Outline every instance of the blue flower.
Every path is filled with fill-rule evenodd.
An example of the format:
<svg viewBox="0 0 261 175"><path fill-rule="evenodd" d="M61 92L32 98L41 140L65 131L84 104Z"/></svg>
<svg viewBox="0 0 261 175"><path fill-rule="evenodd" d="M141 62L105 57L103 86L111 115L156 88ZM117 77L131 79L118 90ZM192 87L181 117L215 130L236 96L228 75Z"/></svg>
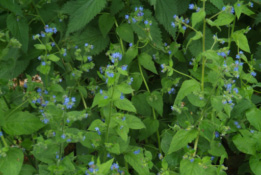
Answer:
<svg viewBox="0 0 261 175"><path fill-rule="evenodd" d="M211 156L211 161L213 161L215 157L213 156Z"/></svg>
<svg viewBox="0 0 261 175"><path fill-rule="evenodd" d="M70 137L68 140L67 138L67 142L71 142L71 141Z"/></svg>
<svg viewBox="0 0 261 175"><path fill-rule="evenodd" d="M236 5L239 7L242 5L239 3Z"/></svg>
<svg viewBox="0 0 261 175"><path fill-rule="evenodd" d="M42 61L41 64L43 66L47 65L46 64L46 62Z"/></svg>
<svg viewBox="0 0 261 175"><path fill-rule="evenodd" d="M95 127L96 132L97 130L98 135L101 135L101 133L99 129L99 127Z"/></svg>
<svg viewBox="0 0 261 175"><path fill-rule="evenodd" d="M122 92L120 98L121 99L123 100L124 98L124 96Z"/></svg>
<svg viewBox="0 0 261 175"><path fill-rule="evenodd" d="M90 44L87 43L85 43L85 47L86 47Z"/></svg>
<svg viewBox="0 0 261 175"><path fill-rule="evenodd" d="M133 152L135 155L136 155L140 153L140 149L137 150Z"/></svg>
<svg viewBox="0 0 261 175"><path fill-rule="evenodd" d="M236 93L238 93L238 91L239 93L238 88L234 88L233 91Z"/></svg>
<svg viewBox="0 0 261 175"><path fill-rule="evenodd" d="M195 5L193 4L189 4L189 8L190 10L194 9Z"/></svg>
<svg viewBox="0 0 261 175"><path fill-rule="evenodd" d="M108 99L108 96L104 96L104 99Z"/></svg>
<svg viewBox="0 0 261 175"><path fill-rule="evenodd" d="M114 77L114 73L113 72L109 73L111 72L107 72L108 77L112 77L110 78Z"/></svg>
<svg viewBox="0 0 261 175"><path fill-rule="evenodd" d="M111 166L111 170L115 170L114 169L118 170L119 169L119 165L117 163L113 163Z"/></svg>
<svg viewBox="0 0 261 175"><path fill-rule="evenodd" d="M256 76L256 72L252 71L251 74L251 75L255 77Z"/></svg>
<svg viewBox="0 0 261 175"><path fill-rule="evenodd" d="M225 11L226 9L226 7L222 7L222 11Z"/></svg>
<svg viewBox="0 0 261 175"><path fill-rule="evenodd" d="M240 55L237 54L236 57L238 59L240 59Z"/></svg>
<svg viewBox="0 0 261 175"><path fill-rule="evenodd" d="M2 131L0 131L0 137L4 136L3 135Z"/></svg>
<svg viewBox="0 0 261 175"><path fill-rule="evenodd" d="M233 12L235 12L233 7L232 6L230 13L233 14L235 13Z"/></svg>
<svg viewBox="0 0 261 175"><path fill-rule="evenodd" d="M194 162L194 158L190 159L190 162L193 163Z"/></svg>
<svg viewBox="0 0 261 175"><path fill-rule="evenodd" d="M185 26L181 27L184 29L182 30L186 30L187 27Z"/></svg>
<svg viewBox="0 0 261 175"><path fill-rule="evenodd" d="M251 134L252 133L256 132L254 130L250 130Z"/></svg>
<svg viewBox="0 0 261 175"><path fill-rule="evenodd" d="M239 51L239 54L244 54L243 51Z"/></svg>
<svg viewBox="0 0 261 175"><path fill-rule="evenodd" d="M62 134L61 138L64 139L66 138L66 135L64 134Z"/></svg>
<svg viewBox="0 0 261 175"><path fill-rule="evenodd" d="M133 43L129 43L129 47L132 47L133 45Z"/></svg>
<svg viewBox="0 0 261 175"><path fill-rule="evenodd" d="M253 4L254 6L253 2L250 2L250 7L253 8Z"/></svg>
<svg viewBox="0 0 261 175"><path fill-rule="evenodd" d="M220 135L219 132L216 131L215 133L215 137L218 138L219 138Z"/></svg>
<svg viewBox="0 0 261 175"><path fill-rule="evenodd" d="M136 19L134 18L132 18L132 22L135 23L136 23Z"/></svg>
<svg viewBox="0 0 261 175"><path fill-rule="evenodd" d="M87 164L90 166L94 165L94 161L92 161Z"/></svg>
<svg viewBox="0 0 261 175"><path fill-rule="evenodd" d="M175 23L173 22L171 22L171 25L174 29L175 27Z"/></svg>
<svg viewBox="0 0 261 175"><path fill-rule="evenodd" d="M126 71L128 66L129 65L124 65L120 68L124 71Z"/></svg>
<svg viewBox="0 0 261 175"><path fill-rule="evenodd" d="M148 20L145 20L144 23L146 25L149 23Z"/></svg>
<svg viewBox="0 0 261 175"><path fill-rule="evenodd" d="M129 19L129 15L125 15L125 19Z"/></svg>
<svg viewBox="0 0 261 175"><path fill-rule="evenodd" d="M67 119L66 122L69 123L70 123L70 119Z"/></svg>
<svg viewBox="0 0 261 175"><path fill-rule="evenodd" d="M174 15L173 18L175 19L179 16L176 15Z"/></svg>

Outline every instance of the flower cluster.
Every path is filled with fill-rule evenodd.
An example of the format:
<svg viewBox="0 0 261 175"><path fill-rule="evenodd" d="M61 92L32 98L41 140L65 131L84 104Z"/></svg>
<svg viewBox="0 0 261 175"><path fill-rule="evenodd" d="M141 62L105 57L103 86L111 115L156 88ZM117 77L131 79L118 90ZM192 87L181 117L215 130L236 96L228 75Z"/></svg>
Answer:
<svg viewBox="0 0 261 175"><path fill-rule="evenodd" d="M37 34L32 36L33 40L40 39L38 38L43 37L43 38L47 35L45 34L49 34L47 33L54 34L52 33L56 34L57 33L57 29L54 27L52 28L47 25L45 25L44 30L45 28L45 32L42 31L40 34Z"/></svg>
<svg viewBox="0 0 261 175"><path fill-rule="evenodd" d="M64 106L68 109L71 109L75 103L76 102L76 98L74 97L68 98L70 97L65 97L63 105L66 105Z"/></svg>

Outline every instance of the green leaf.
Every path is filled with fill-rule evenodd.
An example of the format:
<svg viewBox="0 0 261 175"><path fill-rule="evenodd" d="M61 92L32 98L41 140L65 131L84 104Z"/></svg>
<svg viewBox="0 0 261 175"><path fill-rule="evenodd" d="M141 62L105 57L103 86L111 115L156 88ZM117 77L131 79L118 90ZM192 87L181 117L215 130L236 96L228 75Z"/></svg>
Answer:
<svg viewBox="0 0 261 175"><path fill-rule="evenodd" d="M246 6L239 2L234 4L235 13L238 19L239 19L242 12L243 5L244 6ZM237 5L240 4L240 6Z"/></svg>
<svg viewBox="0 0 261 175"><path fill-rule="evenodd" d="M130 25L128 24L121 24L120 26L116 28L116 32L122 40L127 41L125 42L133 43L134 39L134 36L133 31Z"/></svg>
<svg viewBox="0 0 261 175"><path fill-rule="evenodd" d="M11 11L12 12L16 15L19 16L23 16L23 13L21 9L21 5L20 7L16 2L17 1L10 1L6 0L8 1L0 1L0 6Z"/></svg>
<svg viewBox="0 0 261 175"><path fill-rule="evenodd" d="M133 152L130 152L124 155L124 157L125 161L131 165L138 174L143 175L150 175L149 170L148 164L144 164L145 159L143 154L142 151L138 154L134 154Z"/></svg>
<svg viewBox="0 0 261 175"><path fill-rule="evenodd" d="M99 28L104 38L106 37L106 36L109 32L113 26L114 22L114 17L109 14L104 14L100 16L99 19Z"/></svg>
<svg viewBox="0 0 261 175"><path fill-rule="evenodd" d="M112 0L111 6L110 9L110 13L113 15L117 14L118 12L124 8L124 2L121 0Z"/></svg>
<svg viewBox="0 0 261 175"><path fill-rule="evenodd" d="M234 15L228 12L223 12L219 14L218 17L214 22L216 26L222 26L230 24L234 19L235 18Z"/></svg>
<svg viewBox="0 0 261 175"><path fill-rule="evenodd" d="M146 128L146 127L142 121L137 117L132 115L126 114L125 115L126 119L126 123L127 123L130 129L139 129Z"/></svg>
<svg viewBox="0 0 261 175"><path fill-rule="evenodd" d="M221 8L225 6L223 1L211 0L210 0L210 4L211 3L215 6L220 10L223 9Z"/></svg>
<svg viewBox="0 0 261 175"><path fill-rule="evenodd" d="M94 46L94 48L90 51L90 55L96 55L103 51L108 45L110 40L109 39L108 35L107 37L106 35L105 39L100 31L101 30L97 30L98 26L96 25L88 25L83 32L79 33L78 32L74 35L73 35L72 39L76 45L82 46L83 45L86 43L88 43Z"/></svg>
<svg viewBox="0 0 261 175"><path fill-rule="evenodd" d="M223 97L221 96L212 96L211 99L211 104L213 108L214 109L218 112L221 112L223 108L224 105L223 105L222 101Z"/></svg>
<svg viewBox="0 0 261 175"><path fill-rule="evenodd" d="M133 72L135 73L131 73L130 76L131 77L133 78L133 81L131 85L133 89L137 91L141 86L143 81L139 72Z"/></svg>
<svg viewBox="0 0 261 175"><path fill-rule="evenodd" d="M242 13L246 14L248 16L254 15L256 13L251 10L245 5L243 5L242 8Z"/></svg>
<svg viewBox="0 0 261 175"><path fill-rule="evenodd" d="M203 37L203 34L200 32L196 32L194 36L190 38L186 46L186 50L187 49L191 42L199 39Z"/></svg>
<svg viewBox="0 0 261 175"><path fill-rule="evenodd" d="M251 133L247 130L240 130L240 133L242 134L238 134L236 135L232 138L233 142L239 151L240 151L247 154L255 155L256 153L256 142L257 142L253 137L252 139Z"/></svg>
<svg viewBox="0 0 261 175"><path fill-rule="evenodd" d="M52 61L56 62L60 60L60 58L53 54L49 55L48 54L47 58Z"/></svg>
<svg viewBox="0 0 261 175"><path fill-rule="evenodd" d="M123 110L136 113L136 110L132 103L127 99L125 98L123 99L119 99L115 101L114 100L114 105L118 108L122 110Z"/></svg>
<svg viewBox="0 0 261 175"><path fill-rule="evenodd" d="M195 80L187 80L183 82L175 100L174 104L177 105L175 104L180 104L180 103L184 98L185 97L193 92L196 92L200 90L200 83Z"/></svg>
<svg viewBox="0 0 261 175"><path fill-rule="evenodd" d="M27 164L23 164L22 168L19 174L20 175L33 175L38 172L36 170L32 165Z"/></svg>
<svg viewBox="0 0 261 175"><path fill-rule="evenodd" d="M110 159L112 160L109 160L106 162L98 166L99 168L99 172L100 174L104 174L104 175L109 173L111 166L114 160L115 159Z"/></svg>
<svg viewBox="0 0 261 175"><path fill-rule="evenodd" d="M201 175L205 174L204 171L203 166L199 166L201 165L197 162L191 162L191 161L187 159L183 159L182 161L181 159L180 166L180 174L183 175L198 175L203 174Z"/></svg>
<svg viewBox="0 0 261 175"><path fill-rule="evenodd" d="M225 149L221 143L221 142L216 141L212 141L210 145L210 149L208 151L211 155L221 157L219 156L223 156L227 157L227 154Z"/></svg>
<svg viewBox="0 0 261 175"><path fill-rule="evenodd" d="M256 15L255 19L255 23L253 24L258 25L260 22L261 24L261 12L260 12Z"/></svg>
<svg viewBox="0 0 261 175"><path fill-rule="evenodd" d="M256 108L253 108L248 111L246 113L247 120L249 121L251 125L255 127L257 130L261 131L261 112L260 110Z"/></svg>
<svg viewBox="0 0 261 175"><path fill-rule="evenodd" d="M199 12L194 12L192 15L192 27L196 27L194 26L200 22L202 22L206 15L205 11L201 9Z"/></svg>
<svg viewBox="0 0 261 175"><path fill-rule="evenodd" d="M126 64L127 65L131 63L134 58L138 55L138 48L134 47L130 47L126 52L124 55L122 60L123 64Z"/></svg>
<svg viewBox="0 0 261 175"><path fill-rule="evenodd" d="M59 145L55 143L51 143L54 141L50 140L45 140L41 137L42 138L37 138L43 142L50 143L44 148L43 149L42 145L34 145L32 153L36 159L42 162L49 164L54 164L56 161L54 157L59 149Z"/></svg>
<svg viewBox="0 0 261 175"><path fill-rule="evenodd" d="M237 31L233 33L232 36L233 39L236 43L239 48L249 53L250 53L250 49L248 44L248 40L245 35L244 35L242 31Z"/></svg>
<svg viewBox="0 0 261 175"><path fill-rule="evenodd" d="M25 52L27 52L29 39L29 27L26 18L23 17L19 18L19 21L17 18L14 14L10 14L7 18L7 27L15 38L22 44L22 50Z"/></svg>
<svg viewBox="0 0 261 175"><path fill-rule="evenodd" d="M162 116L163 114L163 98L160 92L156 91L153 91L146 99L149 105L153 108Z"/></svg>
<svg viewBox="0 0 261 175"><path fill-rule="evenodd" d="M10 149L6 152L6 156L4 158L3 155L0 159L0 174L3 175L19 175L19 173L22 167L24 159L24 156L22 150L17 148L8 148Z"/></svg>
<svg viewBox="0 0 261 175"><path fill-rule="evenodd" d="M170 145L169 151L168 149L168 154L172 154L170 153L177 151L182 148L186 146L187 144L191 142L197 137L198 133L198 131L194 129L187 131L189 130L184 130L183 129L179 130L173 137Z"/></svg>
<svg viewBox="0 0 261 175"><path fill-rule="evenodd" d="M40 121L38 117L36 117L32 114L26 111L27 112L24 112L20 111L20 112L15 113L10 116L6 119L4 124L3 127L4 131L10 135L26 135L31 134L37 131L45 125Z"/></svg>
<svg viewBox="0 0 261 175"><path fill-rule="evenodd" d="M261 155L260 153L256 155L250 157L249 162L250 168L256 175L261 174Z"/></svg>
<svg viewBox="0 0 261 175"><path fill-rule="evenodd" d="M139 133L140 133L139 136L139 140L143 140L154 134L158 129L159 125L159 121L157 120L156 120L149 118L145 118L147 119L143 120L143 124L144 123L146 127L145 129L141 129Z"/></svg>
<svg viewBox="0 0 261 175"><path fill-rule="evenodd" d="M149 54L145 53L141 53L138 57L138 60L141 65L146 69L156 74L158 74L154 63L151 56Z"/></svg>
<svg viewBox="0 0 261 175"><path fill-rule="evenodd" d="M64 5L63 10L64 11L68 13L69 12L70 17L68 27L67 34L74 32L81 29L91 21L97 14L101 12L101 11L106 5L106 0L80 0L76 1L70 1ZM71 9L69 10L67 9L71 7Z"/></svg>
<svg viewBox="0 0 261 175"><path fill-rule="evenodd" d="M115 87L117 90L118 91L124 94L129 94L133 92L133 90L131 86L129 84L125 83L122 83L120 84Z"/></svg>
<svg viewBox="0 0 261 175"><path fill-rule="evenodd" d="M46 50L46 46L43 44L35 44L34 47L39 50Z"/></svg>
<svg viewBox="0 0 261 175"><path fill-rule="evenodd" d="M150 93L142 93L144 94L139 94L134 96L133 95L131 100L133 104L137 110L137 114L138 113L144 116L151 116L152 111L150 106L147 101L148 100L146 100L149 94Z"/></svg>

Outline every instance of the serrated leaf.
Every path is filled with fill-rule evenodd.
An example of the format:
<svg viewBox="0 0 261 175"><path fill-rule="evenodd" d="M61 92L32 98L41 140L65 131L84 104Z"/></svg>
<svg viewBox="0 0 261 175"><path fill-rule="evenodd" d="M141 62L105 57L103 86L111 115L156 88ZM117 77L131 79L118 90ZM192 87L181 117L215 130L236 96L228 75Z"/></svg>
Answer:
<svg viewBox="0 0 261 175"><path fill-rule="evenodd" d="M118 28L117 26L116 32L119 36L122 39L127 42L132 43L133 43L134 39L134 36L133 31L130 25L125 23L126 24L121 24Z"/></svg>
<svg viewBox="0 0 261 175"><path fill-rule="evenodd" d="M141 65L146 69L151 71L152 72L156 74L158 74L154 63L151 56L149 54L145 53L141 53L138 57L138 60Z"/></svg>
<svg viewBox="0 0 261 175"><path fill-rule="evenodd" d="M27 164L23 164L22 168L19 174L20 175L33 175L38 172L36 170L32 165Z"/></svg>
<svg viewBox="0 0 261 175"><path fill-rule="evenodd" d="M99 166L99 173L104 174L104 175L109 173L111 166L114 160L115 159L110 159L112 160L109 160L106 162L100 165Z"/></svg>
<svg viewBox="0 0 261 175"><path fill-rule="evenodd" d="M85 30L81 33L78 33L73 36L72 39L76 45L80 46L84 46L85 42L86 43L93 45L94 47L90 52L91 55L96 55L103 51L108 45L110 40L108 36L107 35L105 39L100 31L101 30L97 30L98 26L96 25L88 25Z"/></svg>
<svg viewBox="0 0 261 175"><path fill-rule="evenodd" d="M16 1L12 1L6 0L7 1L3 0L5 1L0 1L0 6L11 11L12 12L16 15L23 16L23 13L21 9L21 5L20 7L17 3L16 5Z"/></svg>
<svg viewBox="0 0 261 175"><path fill-rule="evenodd" d="M6 152L6 156L0 158L0 174L5 175L19 175L19 173L21 169L23 164L24 156L22 150L17 148L8 148L10 149Z"/></svg>
<svg viewBox="0 0 261 175"><path fill-rule="evenodd" d="M115 101L114 100L114 105L119 109L127 111L136 113L136 110L132 103L127 99L125 98L123 99L119 99Z"/></svg>
<svg viewBox="0 0 261 175"><path fill-rule="evenodd" d="M22 50L25 52L27 52L29 39L29 27L26 18L21 17L21 18L18 19L14 14L10 14L7 18L7 27L11 32L14 37L22 44Z"/></svg>
<svg viewBox="0 0 261 175"><path fill-rule="evenodd" d="M35 116L26 111L27 112L22 112L22 111L13 114L6 119L4 124L3 127L4 131L10 135L26 135L31 134L35 132L44 126L44 124Z"/></svg>
<svg viewBox="0 0 261 175"><path fill-rule="evenodd" d="M239 134L235 135L232 139L233 143L234 143L238 150L244 153L254 155L256 154L256 141L255 139L250 137L251 135L251 133L247 130L241 130L240 133L242 134Z"/></svg>
<svg viewBox="0 0 261 175"><path fill-rule="evenodd" d="M211 3L220 10L223 9L221 8L225 6L223 1L219 0L218 1L216 0L210 0L210 4Z"/></svg>
<svg viewBox="0 0 261 175"><path fill-rule="evenodd" d="M198 131L194 129L190 130L186 130L182 129L178 131L173 137L171 142L170 147L168 151L168 154L172 154L170 153L177 151L182 148L186 146L187 144L191 142L197 137L198 133Z"/></svg>
<svg viewBox="0 0 261 175"><path fill-rule="evenodd" d="M260 22L261 24L261 12L260 12L256 15L255 19L255 23L253 24L258 25Z"/></svg>
<svg viewBox="0 0 261 175"><path fill-rule="evenodd" d="M126 52L124 56L123 57L122 61L124 62L122 63L127 65L131 63L134 58L138 55L138 48L134 47L130 47Z"/></svg>
<svg viewBox="0 0 261 175"><path fill-rule="evenodd" d="M163 98L161 93L157 91L153 91L150 95L148 95L146 99L149 105L153 108L162 116L163 114Z"/></svg>
<svg viewBox="0 0 261 175"><path fill-rule="evenodd" d="M226 12L222 12L224 13L220 13L218 16L218 17L214 22L216 26L220 26L229 25L234 19L235 18L233 14Z"/></svg>
<svg viewBox="0 0 261 175"><path fill-rule="evenodd" d="M124 2L121 0L112 0L111 6L110 9L111 14L114 15L118 13L118 12L124 8Z"/></svg>
<svg viewBox="0 0 261 175"><path fill-rule="evenodd" d="M134 96L133 96L131 100L133 104L136 108L137 109L137 113L138 113L144 116L151 116L152 111L151 108L146 99L149 94L148 91L147 93L139 94L138 94Z"/></svg>
<svg viewBox="0 0 261 175"><path fill-rule="evenodd" d="M194 26L200 22L202 22L206 15L206 14L204 10L200 10L199 12L194 12L192 15L192 27L196 27Z"/></svg>
<svg viewBox="0 0 261 175"><path fill-rule="evenodd" d="M180 166L180 171L181 175L194 175L207 174L209 173L205 173L203 167L198 164L200 163L196 162L192 162L188 159L183 159L182 161L181 159Z"/></svg>
<svg viewBox="0 0 261 175"><path fill-rule="evenodd" d="M70 17L68 27L67 34L78 30L81 29L91 21L105 6L106 4L106 0L79 0L77 1L70 1L69 4L75 4L73 5L78 7L79 8L75 8L74 11L69 11L72 13L69 13Z"/></svg>
<svg viewBox="0 0 261 175"><path fill-rule="evenodd" d="M106 37L106 36L113 26L114 22L114 17L109 14L104 14L100 16L99 19L99 28L104 38Z"/></svg>
<svg viewBox="0 0 261 175"><path fill-rule="evenodd" d="M257 130L261 131L261 112L260 110L256 108L253 108L248 111L246 113L247 120L249 121L251 125L255 127Z"/></svg>

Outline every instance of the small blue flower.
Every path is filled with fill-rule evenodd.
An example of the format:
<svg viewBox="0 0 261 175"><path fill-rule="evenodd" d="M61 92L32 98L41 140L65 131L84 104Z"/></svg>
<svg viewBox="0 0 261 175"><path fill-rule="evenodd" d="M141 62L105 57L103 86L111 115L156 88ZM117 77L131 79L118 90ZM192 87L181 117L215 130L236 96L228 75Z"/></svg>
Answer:
<svg viewBox="0 0 261 175"><path fill-rule="evenodd" d="M239 3L236 5L239 7L242 5Z"/></svg>
<svg viewBox="0 0 261 175"><path fill-rule="evenodd" d="M125 19L129 19L129 15L125 15Z"/></svg>
<svg viewBox="0 0 261 175"><path fill-rule="evenodd" d="M235 13L233 12L235 12L233 7L232 6L230 13L233 14Z"/></svg>
<svg viewBox="0 0 261 175"><path fill-rule="evenodd" d="M135 23L136 23L136 19L134 18L132 18L132 22Z"/></svg>
<svg viewBox="0 0 261 175"><path fill-rule="evenodd" d="M250 2L250 7L253 8L253 4L254 6L253 2Z"/></svg>
<svg viewBox="0 0 261 175"><path fill-rule="evenodd" d="M140 153L140 149L137 150L133 152L135 155L136 155Z"/></svg>
<svg viewBox="0 0 261 175"><path fill-rule="evenodd" d="M108 96L104 96L104 99L108 99Z"/></svg>
<svg viewBox="0 0 261 175"><path fill-rule="evenodd" d="M148 20L145 20L144 23L146 25L149 23Z"/></svg>
<svg viewBox="0 0 261 175"><path fill-rule="evenodd" d="M86 42L84 46L86 47L90 44L87 43Z"/></svg>
<svg viewBox="0 0 261 175"><path fill-rule="evenodd" d="M41 64L43 66L47 65L46 64L46 62L42 61Z"/></svg>
<svg viewBox="0 0 261 175"><path fill-rule="evenodd" d="M215 132L215 137L218 138L219 138L220 135L218 131Z"/></svg>
<svg viewBox="0 0 261 175"><path fill-rule="evenodd" d="M236 93L238 93L238 91L239 93L238 88L234 88L233 91Z"/></svg>
<svg viewBox="0 0 261 175"><path fill-rule="evenodd" d="M168 51L168 53L170 56L172 52L170 51Z"/></svg>
<svg viewBox="0 0 261 175"><path fill-rule="evenodd" d="M181 27L184 29L182 30L186 30L187 27L185 26Z"/></svg>
<svg viewBox="0 0 261 175"><path fill-rule="evenodd" d="M240 59L240 55L237 54L236 57L236 59Z"/></svg>
<svg viewBox="0 0 261 175"><path fill-rule="evenodd" d="M244 54L243 51L239 51L239 54Z"/></svg>
<svg viewBox="0 0 261 175"><path fill-rule="evenodd" d="M95 127L96 132L97 130L98 135L101 135L101 133L99 129L99 127Z"/></svg>
<svg viewBox="0 0 261 175"><path fill-rule="evenodd" d="M255 77L256 76L256 72L252 71L251 74L251 75Z"/></svg>
<svg viewBox="0 0 261 175"><path fill-rule="evenodd" d="M119 165L117 163L113 163L111 166L111 170L115 170L114 169L118 170L119 169Z"/></svg>
<svg viewBox="0 0 261 175"><path fill-rule="evenodd" d="M64 139L66 138L66 135L64 134L62 134L61 138Z"/></svg>
<svg viewBox="0 0 261 175"><path fill-rule="evenodd" d="M69 123L70 123L70 119L67 119L66 122Z"/></svg>
<svg viewBox="0 0 261 175"><path fill-rule="evenodd" d="M111 158L113 157L109 154L111 153L107 153L107 157L110 158Z"/></svg>
<svg viewBox="0 0 261 175"><path fill-rule="evenodd" d="M190 159L190 162L193 163L194 162L194 158Z"/></svg>
<svg viewBox="0 0 261 175"><path fill-rule="evenodd" d="M193 4L189 4L189 9L191 10L195 8L195 5Z"/></svg>
<svg viewBox="0 0 261 175"><path fill-rule="evenodd" d="M226 7L222 7L222 11L225 11L226 9Z"/></svg>
<svg viewBox="0 0 261 175"><path fill-rule="evenodd" d="M125 115L124 117L123 115L122 121L125 121L126 119Z"/></svg>
<svg viewBox="0 0 261 175"><path fill-rule="evenodd" d="M211 156L211 161L213 161L215 157L213 156Z"/></svg>
<svg viewBox="0 0 261 175"><path fill-rule="evenodd" d="M173 18L175 19L179 16L176 15L174 15Z"/></svg>
<svg viewBox="0 0 261 175"><path fill-rule="evenodd" d="M3 135L2 131L0 131L0 137L4 136Z"/></svg>
<svg viewBox="0 0 261 175"><path fill-rule="evenodd" d="M92 161L87 164L90 166L94 165L94 161Z"/></svg>
<svg viewBox="0 0 261 175"><path fill-rule="evenodd" d="M70 138L65 141L70 142L71 142L71 139Z"/></svg>
<svg viewBox="0 0 261 175"><path fill-rule="evenodd" d="M254 130L250 130L251 134L252 133L256 132Z"/></svg>
<svg viewBox="0 0 261 175"><path fill-rule="evenodd" d="M171 22L171 25L174 29L175 27L176 26L174 22Z"/></svg>
<svg viewBox="0 0 261 175"><path fill-rule="evenodd" d="M124 71L126 71L128 66L129 65L124 65L120 68Z"/></svg>
<svg viewBox="0 0 261 175"><path fill-rule="evenodd" d="M123 100L125 98L122 92L120 98L121 99Z"/></svg>
<svg viewBox="0 0 261 175"><path fill-rule="evenodd" d="M44 94L48 94L48 91L46 90L45 89Z"/></svg>

